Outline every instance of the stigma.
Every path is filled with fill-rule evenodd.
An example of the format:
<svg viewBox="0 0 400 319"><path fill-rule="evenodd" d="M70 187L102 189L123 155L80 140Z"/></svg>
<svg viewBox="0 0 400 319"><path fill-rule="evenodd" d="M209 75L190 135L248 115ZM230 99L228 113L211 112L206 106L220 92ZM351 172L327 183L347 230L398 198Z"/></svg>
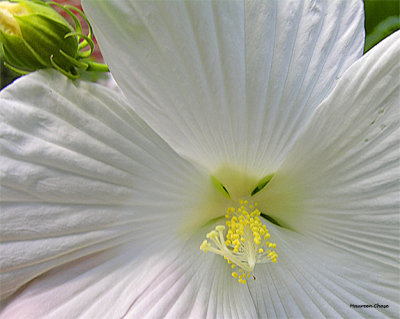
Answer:
<svg viewBox="0 0 400 319"><path fill-rule="evenodd" d="M251 204L246 200L240 199L238 207L228 207L226 211L225 220L226 227L223 225L219 225L212 231L207 234L207 239L201 244L200 249L205 252L211 252L223 256L226 261L230 264L233 270L232 275L235 279L238 279L239 283L246 284L247 282L246 278L250 278L256 264L259 263L277 262L277 253L275 252L276 244L270 241L270 233L266 226L262 222L260 218L261 213L257 207L257 203Z"/></svg>

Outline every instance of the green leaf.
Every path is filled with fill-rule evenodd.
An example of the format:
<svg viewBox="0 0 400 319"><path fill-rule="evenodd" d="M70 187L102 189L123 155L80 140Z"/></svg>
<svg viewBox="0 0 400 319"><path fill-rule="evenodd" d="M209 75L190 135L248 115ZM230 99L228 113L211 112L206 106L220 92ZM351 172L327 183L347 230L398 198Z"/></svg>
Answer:
<svg viewBox="0 0 400 319"><path fill-rule="evenodd" d="M366 37L365 46L364 52L367 52L369 50L378 43L391 34L396 31L400 29L400 17L398 16L391 16L386 19L378 24L370 34Z"/></svg>

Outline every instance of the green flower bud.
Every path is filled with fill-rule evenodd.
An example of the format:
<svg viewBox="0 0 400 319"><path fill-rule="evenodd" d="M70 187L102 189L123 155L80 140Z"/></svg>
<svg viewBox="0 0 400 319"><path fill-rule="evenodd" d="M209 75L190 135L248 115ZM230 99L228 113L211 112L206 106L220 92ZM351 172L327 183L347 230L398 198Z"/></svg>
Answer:
<svg viewBox="0 0 400 319"><path fill-rule="evenodd" d="M79 42L80 38L86 39L87 37L77 32L66 20L47 4L43 2L34 2L22 0L16 0L16 2L0 2L0 41L2 44L5 59L9 67L22 74L49 67L54 67L67 76L74 78L77 74L75 66L81 67L84 64L76 60L81 57L79 51L81 47ZM79 27L78 31L82 30L78 21ZM68 11L72 15L68 9L63 9ZM77 22L76 16L74 21Z"/></svg>

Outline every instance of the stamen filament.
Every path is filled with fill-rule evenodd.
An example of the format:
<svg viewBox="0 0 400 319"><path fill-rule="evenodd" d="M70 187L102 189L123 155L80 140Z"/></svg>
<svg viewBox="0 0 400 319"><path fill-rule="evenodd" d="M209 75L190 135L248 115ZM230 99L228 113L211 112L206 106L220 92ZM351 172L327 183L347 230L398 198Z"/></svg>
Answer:
<svg viewBox="0 0 400 319"><path fill-rule="evenodd" d="M211 240L214 245L205 240L199 248L205 252L211 252L224 257L234 270L236 265L239 266L238 272L233 271L232 276L237 279L241 283L246 284L246 274L249 279L252 271L257 263L276 262L278 256L275 251L271 250L276 248L276 244L267 241L270 237L269 231L262 223L259 217L261 213L257 208L257 203L251 204L246 200L239 200L240 206L236 209L230 206L226 211L226 224L228 231L224 225L219 225L212 231L208 233L206 237ZM262 247L266 247L271 248L264 251Z"/></svg>

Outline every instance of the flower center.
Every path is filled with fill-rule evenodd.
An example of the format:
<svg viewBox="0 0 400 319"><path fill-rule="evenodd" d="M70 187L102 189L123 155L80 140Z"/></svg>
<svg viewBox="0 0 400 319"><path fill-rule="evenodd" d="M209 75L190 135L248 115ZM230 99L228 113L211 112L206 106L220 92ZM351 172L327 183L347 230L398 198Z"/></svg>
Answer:
<svg viewBox="0 0 400 319"><path fill-rule="evenodd" d="M203 252L211 252L223 256L234 270L238 266L238 270L232 272L232 276L237 279L241 283L246 284L246 275L249 279L252 271L257 263L277 262L278 254L272 249L276 249L276 244L269 241L270 234L265 224L264 226L259 217L261 213L257 208L257 203L252 204L247 201L240 199L238 208L232 207L227 208L225 217L227 229L222 225L216 226L215 230L208 233L206 237L211 240L211 244L208 240L204 240L200 248Z"/></svg>

